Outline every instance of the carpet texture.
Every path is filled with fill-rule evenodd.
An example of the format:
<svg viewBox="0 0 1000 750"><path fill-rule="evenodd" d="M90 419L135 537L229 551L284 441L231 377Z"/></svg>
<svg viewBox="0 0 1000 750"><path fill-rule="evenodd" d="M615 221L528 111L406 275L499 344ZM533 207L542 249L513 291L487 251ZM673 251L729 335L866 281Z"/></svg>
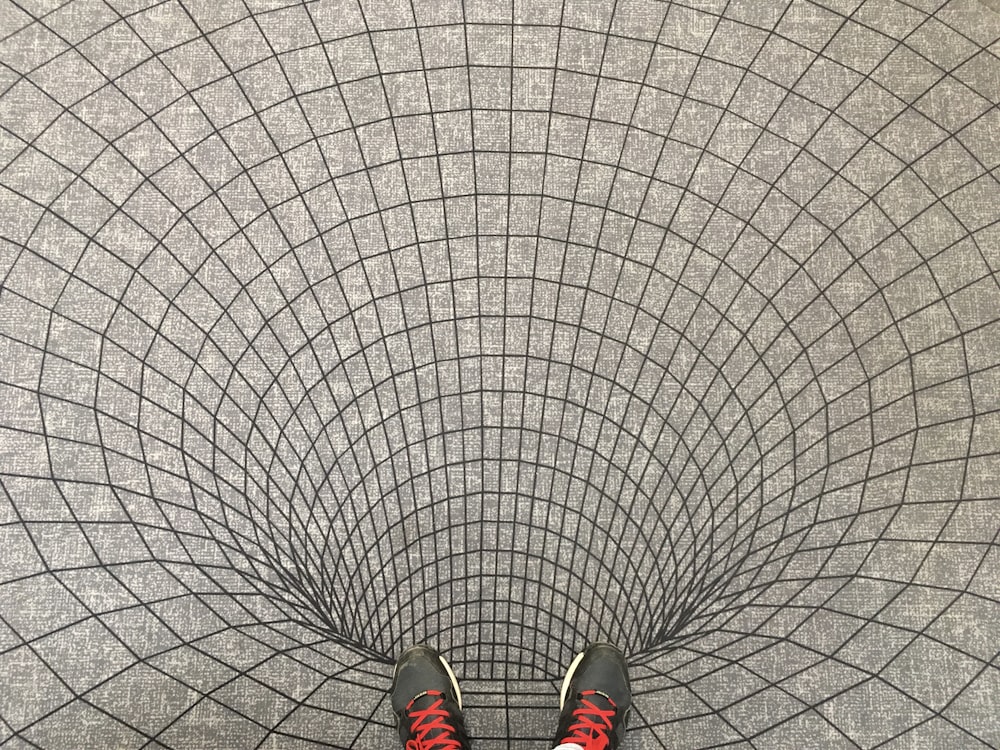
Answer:
<svg viewBox="0 0 1000 750"><path fill-rule="evenodd" d="M461 679L477 747L546 748L556 721L556 688L572 656L593 639L615 641L628 653L637 703L627 748L980 748L1000 745L1000 14L975 0L364 0L0 0L0 742L11 748L387 748L397 743L386 693L399 650L425 640L444 651Z"/></svg>

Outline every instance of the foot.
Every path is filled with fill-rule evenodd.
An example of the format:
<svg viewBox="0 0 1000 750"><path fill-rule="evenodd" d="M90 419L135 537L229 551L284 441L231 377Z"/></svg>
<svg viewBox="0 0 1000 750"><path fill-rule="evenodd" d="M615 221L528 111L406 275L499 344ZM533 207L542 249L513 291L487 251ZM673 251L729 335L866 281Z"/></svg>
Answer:
<svg viewBox="0 0 1000 750"><path fill-rule="evenodd" d="M444 658L429 646L417 645L405 650L397 660L391 692L391 703L398 720L398 732L406 750L469 750L469 742L462 713L461 693L455 675Z"/></svg>
<svg viewBox="0 0 1000 750"><path fill-rule="evenodd" d="M554 745L576 745L585 750L616 750L623 740L631 704L631 694L625 659L621 651L609 644L593 644L573 661L563 682L560 697L560 719Z"/></svg>

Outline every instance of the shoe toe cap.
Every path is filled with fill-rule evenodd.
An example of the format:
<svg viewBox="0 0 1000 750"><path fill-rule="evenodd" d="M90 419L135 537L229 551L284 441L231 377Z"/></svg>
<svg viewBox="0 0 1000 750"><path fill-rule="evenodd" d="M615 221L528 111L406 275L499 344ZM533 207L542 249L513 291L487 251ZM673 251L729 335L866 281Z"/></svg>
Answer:
<svg viewBox="0 0 1000 750"><path fill-rule="evenodd" d="M440 691L453 700L457 699L450 676L445 669L437 652L428 646L418 645L409 647L400 656L396 665L391 693L392 709L399 714L414 697L429 690Z"/></svg>
<svg viewBox="0 0 1000 750"><path fill-rule="evenodd" d="M572 683L577 691L595 689L609 696L623 714L631 705L631 692L626 661L621 651L612 644L593 644L587 651L577 670Z"/></svg>

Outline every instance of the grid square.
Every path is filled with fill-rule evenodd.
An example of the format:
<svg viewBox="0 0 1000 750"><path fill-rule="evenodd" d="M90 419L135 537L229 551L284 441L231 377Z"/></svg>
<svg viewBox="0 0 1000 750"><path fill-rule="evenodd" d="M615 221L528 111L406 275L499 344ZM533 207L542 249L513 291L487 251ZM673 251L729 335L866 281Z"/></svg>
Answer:
<svg viewBox="0 0 1000 750"><path fill-rule="evenodd" d="M870 74L878 65L884 61L895 47L895 41L889 37L849 19L841 28L827 47L826 53L836 61L865 75Z"/></svg>

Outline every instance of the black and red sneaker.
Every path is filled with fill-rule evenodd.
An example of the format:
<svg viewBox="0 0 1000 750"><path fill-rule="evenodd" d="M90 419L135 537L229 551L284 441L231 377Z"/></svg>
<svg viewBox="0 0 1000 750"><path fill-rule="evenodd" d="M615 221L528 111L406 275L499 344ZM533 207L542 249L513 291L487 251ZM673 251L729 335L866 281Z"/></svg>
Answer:
<svg viewBox="0 0 1000 750"><path fill-rule="evenodd" d="M456 677L445 659L433 649L424 645L416 645L405 650L397 660L391 692L391 703L398 720L398 731L405 750L469 750L470 746L462 712L461 694Z"/></svg>
<svg viewBox="0 0 1000 750"><path fill-rule="evenodd" d="M576 745L585 750L614 750L619 747L624 737L632 701L626 662L622 652L611 644L593 644L574 659L564 679L560 696L560 718L554 745Z"/></svg>

